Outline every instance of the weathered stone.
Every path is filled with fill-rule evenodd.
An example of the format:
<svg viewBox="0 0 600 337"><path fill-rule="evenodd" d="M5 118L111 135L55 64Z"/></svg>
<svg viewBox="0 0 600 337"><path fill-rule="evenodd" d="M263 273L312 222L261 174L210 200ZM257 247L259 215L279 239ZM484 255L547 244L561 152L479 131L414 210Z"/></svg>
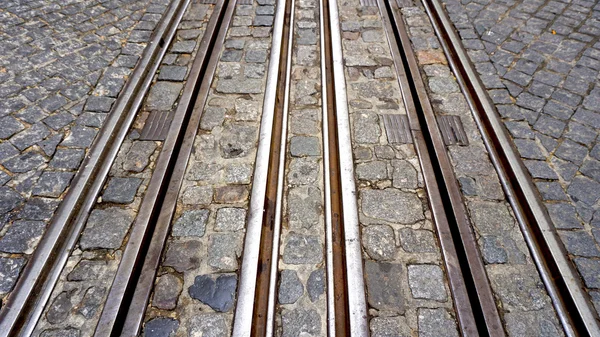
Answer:
<svg viewBox="0 0 600 337"><path fill-rule="evenodd" d="M215 226L215 231L237 231L242 230L245 226L246 214L246 210L242 208L220 208L217 212Z"/></svg>
<svg viewBox="0 0 600 337"><path fill-rule="evenodd" d="M388 317L382 317L380 316L371 318L370 323L370 329L372 337L407 337L411 336L411 330L406 321L406 318L402 316Z"/></svg>
<svg viewBox="0 0 600 337"><path fill-rule="evenodd" d="M100 279L106 272L108 268L106 261L98 260L81 260L73 269L67 276L67 281L75 281L96 280Z"/></svg>
<svg viewBox="0 0 600 337"><path fill-rule="evenodd" d="M298 264L319 264L323 259L323 248L318 236L314 235L304 235L294 232L290 232L287 238L283 254L283 259L284 263L297 265Z"/></svg>
<svg viewBox="0 0 600 337"><path fill-rule="evenodd" d="M78 306L77 312L86 318L91 319L96 313L98 309L104 300L104 298L107 289L104 287L94 287L87 289L85 294Z"/></svg>
<svg viewBox="0 0 600 337"><path fill-rule="evenodd" d="M49 308L46 314L46 318L50 324L54 324L59 323L65 320L73 306L71 299L74 292L67 292L63 291L54 299Z"/></svg>
<svg viewBox="0 0 600 337"><path fill-rule="evenodd" d="M291 270L285 269L280 272L280 281L278 293L278 300L280 304L293 304L303 295L304 291L304 287L299 279L296 270Z"/></svg>
<svg viewBox="0 0 600 337"><path fill-rule="evenodd" d="M314 183L318 178L320 167L318 161L311 158L292 158L292 159L289 165L288 182L289 184L304 185Z"/></svg>
<svg viewBox="0 0 600 337"><path fill-rule="evenodd" d="M325 272L323 269L319 269L312 272L311 273L308 279L306 287L311 301L314 302L318 300L320 296L325 293Z"/></svg>
<svg viewBox="0 0 600 337"><path fill-rule="evenodd" d="M508 209L504 204L500 203L490 202L476 201L469 203L468 209L469 208L473 223L477 226L479 232L483 235L489 235L500 234L504 231L513 230L515 222Z"/></svg>
<svg viewBox="0 0 600 337"><path fill-rule="evenodd" d="M171 310L176 308L177 301L180 294L182 290L183 284L179 278L172 274L164 274L158 278L154 289L152 301L152 305L157 308L167 310Z"/></svg>
<svg viewBox="0 0 600 337"><path fill-rule="evenodd" d="M321 318L317 311L312 309L306 310L301 308L297 308L293 310L285 311L282 315L282 324L283 330L282 337L314 336L320 335L321 331Z"/></svg>
<svg viewBox="0 0 600 337"><path fill-rule="evenodd" d="M374 181L378 180L387 179L388 177L387 166L386 162L382 161L371 161L373 162L361 163L356 166L356 173L359 179L364 180Z"/></svg>
<svg viewBox="0 0 600 337"><path fill-rule="evenodd" d="M218 81L216 90L221 93L228 94L236 93L239 94L258 94L262 92L262 80L256 79L247 79L243 80L237 79L222 79Z"/></svg>
<svg viewBox="0 0 600 337"><path fill-rule="evenodd" d="M252 176L253 169L252 165L248 164L236 163L226 165L224 174L225 182L229 184L249 184Z"/></svg>
<svg viewBox="0 0 600 337"><path fill-rule="evenodd" d="M210 235L208 253L208 264L216 270L227 272L228 271L236 271L238 268L238 257L240 256L242 249L242 236L238 233L219 233Z"/></svg>
<svg viewBox="0 0 600 337"><path fill-rule="evenodd" d="M74 174L70 172L55 172L47 171L43 173L35 186L32 191L32 194L36 196L53 197L58 197L64 192L72 178Z"/></svg>
<svg viewBox="0 0 600 337"><path fill-rule="evenodd" d="M0 186L0 214L5 214L13 209L23 201L23 197L12 189L5 186Z"/></svg>
<svg viewBox="0 0 600 337"><path fill-rule="evenodd" d="M407 252L412 253L434 253L438 252L436 240L432 232L425 230L415 230L407 228L400 229L398 232L402 248Z"/></svg>
<svg viewBox="0 0 600 337"><path fill-rule="evenodd" d="M114 207L103 209L97 209L93 210L89 217L85 228L79 241L81 249L85 250L90 249L116 249L121 247L124 238L134 218L134 214L130 211Z"/></svg>
<svg viewBox="0 0 600 337"><path fill-rule="evenodd" d="M256 127L239 124L232 124L226 126L223 132L223 135L219 143L222 156L225 158L235 158L247 156L256 146L256 137L257 131Z"/></svg>
<svg viewBox="0 0 600 337"><path fill-rule="evenodd" d="M587 288L600 288L600 263L598 260L586 258L575 258L574 261L576 265L578 270L582 276L584 283Z"/></svg>
<svg viewBox="0 0 600 337"><path fill-rule="evenodd" d="M233 308L237 285L237 275L233 274L222 274L217 277L214 275L202 275L196 276L194 283L188 290L191 297L200 301L205 304L209 305L212 309L218 312L228 312Z"/></svg>
<svg viewBox="0 0 600 337"><path fill-rule="evenodd" d="M28 254L32 253L43 233L46 227L45 223L42 221L34 221L20 220L14 222L3 237L0 240L0 251L10 253L24 253Z"/></svg>
<svg viewBox="0 0 600 337"><path fill-rule="evenodd" d="M293 136L290 142L290 152L292 156L296 157L315 156L319 156L321 153L321 151L318 138L314 137L300 136Z"/></svg>
<svg viewBox="0 0 600 337"><path fill-rule="evenodd" d="M142 172L148 165L150 161L150 157L154 152L156 148L156 143L152 141L135 141L132 145L124 159L123 164L123 169L132 172Z"/></svg>
<svg viewBox="0 0 600 337"><path fill-rule="evenodd" d="M373 259L382 261L391 260L395 257L396 249L393 229L387 225L373 225L369 226L363 227L362 238L363 245L368 255Z"/></svg>
<svg viewBox="0 0 600 337"><path fill-rule="evenodd" d="M189 336L216 337L226 336L230 333L230 329L227 322L225 314L204 313L200 313L193 316L189 324Z"/></svg>
<svg viewBox="0 0 600 337"><path fill-rule="evenodd" d="M420 308L418 316L419 336L422 337L435 337L444 336L451 337L458 336L457 326L455 322L445 309L440 308L438 309L430 309Z"/></svg>
<svg viewBox="0 0 600 337"><path fill-rule="evenodd" d="M22 173L30 171L40 166L45 163L44 159L41 155L34 152L25 152L23 154L8 160L2 164L8 170L13 173Z"/></svg>
<svg viewBox="0 0 600 337"><path fill-rule="evenodd" d="M45 126L41 122L33 125L29 128L21 132L14 136L10 139L11 143L20 150L22 151L46 138L50 134L50 130Z"/></svg>
<svg viewBox="0 0 600 337"><path fill-rule="evenodd" d="M163 265L173 267L176 271L181 272L198 268L201 262L201 257L203 254L202 245L199 240L179 240L175 241L171 241L168 246L163 263Z"/></svg>
<svg viewBox="0 0 600 337"><path fill-rule="evenodd" d="M576 176L568 187L567 192L572 198L576 202L580 201L587 205L591 206L595 204L600 198L600 183L597 182L584 176Z"/></svg>
<svg viewBox="0 0 600 337"><path fill-rule="evenodd" d="M103 194L102 198L103 202L109 202L123 204L127 204L132 203L134 199L138 189L142 182L142 179L138 178L132 178L112 177L109 182Z"/></svg>
<svg viewBox="0 0 600 337"><path fill-rule="evenodd" d="M365 277L367 288L367 298L370 306L378 310L384 310L394 312L400 314L404 314L405 308L404 299L401 287L398 281L402 279L402 268L400 264L377 262L367 260L365 263Z"/></svg>
<svg viewBox="0 0 600 337"><path fill-rule="evenodd" d="M447 294L444 286L445 282L442 270L438 265L408 265L408 280L411 291L414 298L420 298L434 300L444 302L447 300Z"/></svg>
<svg viewBox="0 0 600 337"><path fill-rule="evenodd" d="M418 189L418 175L416 170L412 164L407 161L401 160L395 160L391 162L394 168L393 175L393 186L398 188L413 189Z"/></svg>
<svg viewBox="0 0 600 337"><path fill-rule="evenodd" d="M212 187L208 186L190 186L185 188L184 192L181 199L182 199L183 204L188 205L208 205L212 202L213 196L213 191Z"/></svg>
<svg viewBox="0 0 600 337"><path fill-rule="evenodd" d="M184 211L180 217L176 221L173 226L172 233L173 236L188 236L203 237L205 233L206 226L210 212L209 210L203 209L198 210L190 210Z"/></svg>
<svg viewBox="0 0 600 337"><path fill-rule="evenodd" d="M162 66L158 77L158 80L176 81L183 81L185 78L187 71L187 67L179 66Z"/></svg>
<svg viewBox="0 0 600 337"><path fill-rule="evenodd" d="M242 121L253 121L257 120L260 108L258 102L242 97L235 99L235 119Z"/></svg>
<svg viewBox="0 0 600 337"><path fill-rule="evenodd" d="M227 111L225 108L217 107L212 107L208 106L210 107L206 107L202 115L200 126L201 129L209 131L216 127L221 125L223 122Z"/></svg>
<svg viewBox="0 0 600 337"><path fill-rule="evenodd" d="M515 311L518 310L524 311L539 310L549 304L549 299L545 293L545 289L539 278L537 273L533 268L524 269L517 265L496 264L494 265L489 265L487 269L492 288L502 302L505 310Z"/></svg>
<svg viewBox="0 0 600 337"><path fill-rule="evenodd" d="M72 127L68 135L61 144L63 146L78 148L86 148L90 147L96 135L97 131L96 129L84 126L77 125Z"/></svg>
<svg viewBox="0 0 600 337"><path fill-rule="evenodd" d="M421 202L415 194L405 192L389 188L384 190L366 190L361 192L361 199L362 211L366 216L395 223L410 224L420 220L424 219L424 216Z"/></svg>
<svg viewBox="0 0 600 337"><path fill-rule="evenodd" d="M18 278L22 269L26 262L25 258L10 258L0 257L0 296L9 293L12 289Z"/></svg>
<svg viewBox="0 0 600 337"><path fill-rule="evenodd" d="M82 332L78 329L70 327L68 327L63 329L62 328L54 329L48 329L41 332L39 336L42 337L80 337Z"/></svg>
<svg viewBox="0 0 600 337"><path fill-rule="evenodd" d="M148 110L153 110L168 111L172 109L173 105L176 101L183 86L182 83L159 81L152 85L149 93L145 103Z"/></svg>
<svg viewBox="0 0 600 337"><path fill-rule="evenodd" d="M49 166L60 169L73 170L78 168L86 152L82 149L58 149L55 153L53 159L50 161Z"/></svg>
<svg viewBox="0 0 600 337"><path fill-rule="evenodd" d="M248 197L249 194L247 186L243 185L228 185L226 186L219 187L215 189L214 200L218 203L235 203L245 201Z"/></svg>
<svg viewBox="0 0 600 337"><path fill-rule="evenodd" d="M582 231L558 231L563 243L569 254L577 256L590 257L600 257L600 250L596 247L596 243L594 239L585 231L581 230Z"/></svg>
<svg viewBox="0 0 600 337"><path fill-rule="evenodd" d="M322 204L321 191L314 187L309 186L305 187L292 188L289 190L288 211L288 219L289 223L292 228L304 228L309 229L318 224L322 213Z"/></svg>
<svg viewBox="0 0 600 337"><path fill-rule="evenodd" d="M554 204L547 203L546 207L551 218L555 226L560 229L573 229L584 228L577 216L576 208L569 204L565 203L558 203Z"/></svg>
<svg viewBox="0 0 600 337"><path fill-rule="evenodd" d="M179 321L170 318L160 317L156 317L144 324L143 337L173 337L175 334L179 326Z"/></svg>

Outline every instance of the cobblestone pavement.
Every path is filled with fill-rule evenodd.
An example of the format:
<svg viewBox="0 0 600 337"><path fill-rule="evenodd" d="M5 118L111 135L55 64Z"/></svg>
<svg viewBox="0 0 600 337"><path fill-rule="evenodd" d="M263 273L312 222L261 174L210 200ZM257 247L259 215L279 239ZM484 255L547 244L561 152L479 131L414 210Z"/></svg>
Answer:
<svg viewBox="0 0 600 337"><path fill-rule="evenodd" d="M488 156L480 134L466 102L451 71L428 18L421 7L405 7L402 11L423 77L426 81L431 101L436 115L454 115L460 117L469 141L467 146L448 146L449 154L467 206L487 273L507 335L512 336L563 336L564 334L550 299L540 278L510 206L505 197L497 175Z"/></svg>
<svg viewBox="0 0 600 337"><path fill-rule="evenodd" d="M14 285L29 256L33 252L49 221L68 188L69 184L125 82L138 60L169 1L163 0L57 1L21 1L5 0L0 5L0 275L0 299L4 299Z"/></svg>
<svg viewBox="0 0 600 337"><path fill-rule="evenodd" d="M259 133L261 114L271 42L271 30L274 12L274 0L261 0L251 5L237 5L219 62L215 80L208 97L178 200L171 233L163 257L146 317L143 332L145 336L166 336L172 333L178 336L226 336L230 334L238 283L239 262L242 251L246 217Z"/></svg>
<svg viewBox="0 0 600 337"><path fill-rule="evenodd" d="M577 0L573 1L523 1L513 0L493 1L445 0L446 8L490 96L494 102L536 185L566 249L580 274L597 311L600 309L600 203L600 145L597 140L600 129L600 4L596 1Z"/></svg>
<svg viewBox="0 0 600 337"><path fill-rule="evenodd" d="M144 123L150 113L173 111L178 103L179 96L203 35L214 6L193 1L188 8L178 28L176 37L169 48L140 111L112 167L100 198L91 213L80 238L64 269L33 335L42 337L75 335L81 337L93 335L126 244L127 235L140 207L143 196L153 171L156 159L162 147L163 141L144 140L140 137Z"/></svg>
<svg viewBox="0 0 600 337"><path fill-rule="evenodd" d="M418 159L413 144L395 144L387 139L383 125L383 114L406 114L389 47L378 7L361 7L359 0L339 1L341 27L343 35L343 46L356 175L364 261L371 334L375 336L395 335L400 336L418 335L423 336L458 336L457 323L438 241L435 234Z"/></svg>

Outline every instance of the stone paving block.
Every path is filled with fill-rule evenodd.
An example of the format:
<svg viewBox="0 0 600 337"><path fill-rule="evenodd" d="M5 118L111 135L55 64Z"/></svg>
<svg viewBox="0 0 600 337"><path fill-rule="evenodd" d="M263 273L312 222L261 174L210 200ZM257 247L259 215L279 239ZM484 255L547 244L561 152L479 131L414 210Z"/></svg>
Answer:
<svg viewBox="0 0 600 337"><path fill-rule="evenodd" d="M23 258L10 258L0 257L0 275L3 275L0 279L0 295L6 294L10 292L16 282L20 272L27 261Z"/></svg>
<svg viewBox="0 0 600 337"><path fill-rule="evenodd" d="M361 193L361 200L362 210L365 215L373 218L396 223L409 224L413 223L424 218L422 206L420 201L414 194L400 191L395 189L387 189L383 190L367 190Z"/></svg>
<svg viewBox="0 0 600 337"><path fill-rule="evenodd" d="M22 253L31 254L46 227L44 221L34 221L20 220L14 222L3 237L0 240L0 251L8 253Z"/></svg>
<svg viewBox="0 0 600 337"><path fill-rule="evenodd" d="M280 280L278 294L278 300L280 304L293 304L303 295L304 291L304 287L299 278L296 271L287 269L280 272Z"/></svg>
<svg viewBox="0 0 600 337"><path fill-rule="evenodd" d="M393 229L387 225L374 225L363 227L362 234L362 239L363 245L367 253L372 259L382 261L391 260L395 257L396 249Z"/></svg>
<svg viewBox="0 0 600 337"><path fill-rule="evenodd" d="M179 325L179 321L171 318L157 317L145 323L143 331L143 337L172 337L178 329Z"/></svg>
<svg viewBox="0 0 600 337"><path fill-rule="evenodd" d="M145 103L147 109L151 110L155 110L168 111L172 109L175 102L176 101L183 86L181 83L177 83L161 81L155 83L151 88Z"/></svg>
<svg viewBox="0 0 600 337"><path fill-rule="evenodd" d="M210 212L209 210L202 209L198 210L190 210L184 211L180 217L176 220L173 226L172 233L173 236L183 236L187 237L189 236L200 237L204 236L208 219Z"/></svg>
<svg viewBox="0 0 600 337"><path fill-rule="evenodd" d="M49 197L58 197L65 191L67 187L74 175L74 173L68 172L59 172L45 171L41 176L36 185L32 191L32 195L38 196Z"/></svg>
<svg viewBox="0 0 600 337"><path fill-rule="evenodd" d="M97 248L104 249L116 249L120 247L127 232L135 216L129 211L114 207L110 208L93 210L90 215L79 242L80 247L84 250Z"/></svg>
<svg viewBox="0 0 600 337"><path fill-rule="evenodd" d="M441 267L434 265L408 265L408 279L411 292L414 298L421 298L439 301L447 301L447 296L446 289L444 288L443 273Z"/></svg>
<svg viewBox="0 0 600 337"><path fill-rule="evenodd" d="M138 178L128 178L114 177L109 180L107 187L102 195L103 202L109 202L121 204L127 204L133 202L138 189L142 182L142 179Z"/></svg>
<svg viewBox="0 0 600 337"><path fill-rule="evenodd" d="M284 263L297 265L304 264L319 264L323 259L323 245L320 241L318 236L314 235L304 235L299 233L291 232L288 235L283 252L283 259Z"/></svg>
<svg viewBox="0 0 600 337"><path fill-rule="evenodd" d="M367 260L365 263L365 281L367 288L367 298L369 305L375 309L389 311L399 314L403 314L405 310L405 301L400 284L397 280L401 280L402 270L400 265L396 264L381 262L375 262Z"/></svg>
<svg viewBox="0 0 600 337"><path fill-rule="evenodd" d="M308 335L320 335L321 331L321 317L314 308L306 310L301 308L295 308L297 309L284 311L282 315L282 323L283 331L282 336L285 337Z"/></svg>
<svg viewBox="0 0 600 337"><path fill-rule="evenodd" d="M218 312L227 312L233 309L237 285L237 275L233 274L222 274L217 277L209 275L202 275L196 276L194 283L188 290L191 297L200 301L205 304L209 305L212 309Z"/></svg>

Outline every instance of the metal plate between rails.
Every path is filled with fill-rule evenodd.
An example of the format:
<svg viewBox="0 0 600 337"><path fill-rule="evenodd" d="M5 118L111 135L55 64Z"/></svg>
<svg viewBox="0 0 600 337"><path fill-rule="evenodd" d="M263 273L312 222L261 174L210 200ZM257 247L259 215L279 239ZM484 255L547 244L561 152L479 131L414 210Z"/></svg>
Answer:
<svg viewBox="0 0 600 337"><path fill-rule="evenodd" d="M253 0L238 0L237 3L237 5L251 5L253 4Z"/></svg>
<svg viewBox="0 0 600 337"><path fill-rule="evenodd" d="M383 119L384 125L389 143L393 143L406 144L413 142L412 137L410 130L409 123L407 115L393 114L382 114L381 117Z"/></svg>
<svg viewBox="0 0 600 337"><path fill-rule="evenodd" d="M364 7L377 7L377 0L360 0L360 5Z"/></svg>
<svg viewBox="0 0 600 337"><path fill-rule="evenodd" d="M217 0L200 0L200 3L203 4L216 4Z"/></svg>
<svg viewBox="0 0 600 337"><path fill-rule="evenodd" d="M437 121L445 144L448 145L468 145L468 139L466 134L461 120L459 116L451 115L441 115L437 117Z"/></svg>
<svg viewBox="0 0 600 337"><path fill-rule="evenodd" d="M148 117L142 130L140 137L141 140L152 140L165 141L174 113L170 111L152 111Z"/></svg>

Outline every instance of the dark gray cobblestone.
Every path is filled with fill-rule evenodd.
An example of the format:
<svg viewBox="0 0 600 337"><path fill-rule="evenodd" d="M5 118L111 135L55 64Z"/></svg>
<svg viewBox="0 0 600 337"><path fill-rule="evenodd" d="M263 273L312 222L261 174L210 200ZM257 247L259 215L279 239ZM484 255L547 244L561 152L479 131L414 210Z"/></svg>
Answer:
<svg viewBox="0 0 600 337"><path fill-rule="evenodd" d="M495 103L523 158L539 160L545 164L527 165L571 259L576 259L582 251L593 251L600 247L596 239L586 240L575 246L566 239L584 232L590 239L594 226L591 221L595 215L600 218L600 178L594 155L597 151L600 128L600 42L600 7L597 1L524 1L518 0L481 2L444 0L447 11L490 94L497 90L507 90L508 101ZM575 264L582 276L600 272L600 259L593 257L584 265ZM561 207L565 201L575 207ZM515 123L519 123L519 131L514 133ZM574 233L565 232L577 227ZM583 250L581 245L589 246Z"/></svg>
<svg viewBox="0 0 600 337"><path fill-rule="evenodd" d="M0 168L2 185L5 190L0 205L0 257L6 257L18 247L24 248L21 241L28 242L26 249L19 249L19 261L25 261L33 251L54 211L64 196L89 147L142 53L156 24L169 4L168 0L52 1L7 1L0 3L0 126ZM32 210L31 200L45 200L43 210ZM33 220L38 221L26 230L18 229L25 223L31 224ZM2 301L10 289L0 295ZM90 122L92 115L96 121ZM33 198L39 196L46 199Z"/></svg>
<svg viewBox="0 0 600 337"><path fill-rule="evenodd" d="M69 258L33 336L42 336L50 334L57 329L71 329L81 337L92 335L95 329L122 255L130 231L155 166L155 162L162 147L162 141L139 140L146 119L153 109L174 110L185 80L179 77L167 80L158 80L168 66L165 62L172 62L187 70L191 65L213 6L194 1L187 10L185 18L179 25L175 41L170 47L158 73L154 75L155 82L145 99L144 104L119 151L98 201L90 215L75 249ZM183 291L183 282L177 273L196 267L200 264L199 250L203 245L196 239L179 240L168 247L165 260L171 267L170 273L162 273L157 284L157 290L152 299L160 308L167 310L175 307L179 296ZM72 133L73 148L58 149L49 165L68 166L79 160L81 143L92 128L80 126L78 134ZM174 231L181 236L200 236L204 234L201 224L205 224L208 214L197 212L182 216ZM161 336L178 327L178 320L156 319L144 333L148 335ZM92 120L108 108L113 100L109 98L89 100L85 109ZM38 198L38 202L25 209L33 216L43 217L51 203L47 202L48 198ZM173 45L180 42L195 46L191 53L173 53ZM149 7L147 17L157 19L164 5L157 3ZM161 91L165 83L179 89L169 91ZM148 34L137 34L136 39L146 40ZM117 78L115 74L108 83ZM191 11L196 14L190 17Z"/></svg>
<svg viewBox="0 0 600 337"><path fill-rule="evenodd" d="M377 7L361 7L359 0L339 1L341 27L355 167L358 194L359 218L361 225L365 280L369 310L371 336L422 336L430 329L432 336L452 336L458 334L453 305L427 200L418 158L413 145L390 143L387 138L381 114L406 114L400 90L396 76L387 39ZM439 77L437 83L438 89L453 93L458 87L446 78ZM420 313L426 308L436 309L443 319Z"/></svg>
<svg viewBox="0 0 600 337"><path fill-rule="evenodd" d="M420 67L426 75L424 78L428 84L429 95L435 115L456 115L460 117L469 141L468 145L462 146L456 145L448 146L448 153L453 164L455 173L464 192L464 201L470 215L470 221L476 236L485 267L506 333L511 336L535 335L562 336L563 332L549 297L546 292L509 205L505 198L496 173L487 154L480 134L463 95L459 93L451 93L431 85L431 80L437 76L443 76L456 83L435 36L430 21L421 7L405 7L402 11L409 29L409 35L417 53L433 55L437 54L441 57L434 61L429 58L419 57ZM528 158L543 159L542 149L538 147L538 143L531 139L529 124L514 124L509 124L513 129L513 133L525 135L517 145L521 153L528 153ZM538 176L551 177L556 175L546 162L539 160L526 160L525 165ZM443 315L428 310L420 312L420 316L429 317L443 324ZM419 323L424 335L438 336L442 331ZM564 192L559 187L557 191L553 185L546 185L547 193L553 193L558 200ZM532 109L536 109L538 100L529 99L522 104L528 104ZM420 41L424 39L436 41L428 46L419 47ZM434 74L431 68L434 66L441 75ZM542 126L552 126L551 121ZM425 289L431 293L434 288ZM422 287L428 283L421 281ZM522 321L519 314L523 314Z"/></svg>

